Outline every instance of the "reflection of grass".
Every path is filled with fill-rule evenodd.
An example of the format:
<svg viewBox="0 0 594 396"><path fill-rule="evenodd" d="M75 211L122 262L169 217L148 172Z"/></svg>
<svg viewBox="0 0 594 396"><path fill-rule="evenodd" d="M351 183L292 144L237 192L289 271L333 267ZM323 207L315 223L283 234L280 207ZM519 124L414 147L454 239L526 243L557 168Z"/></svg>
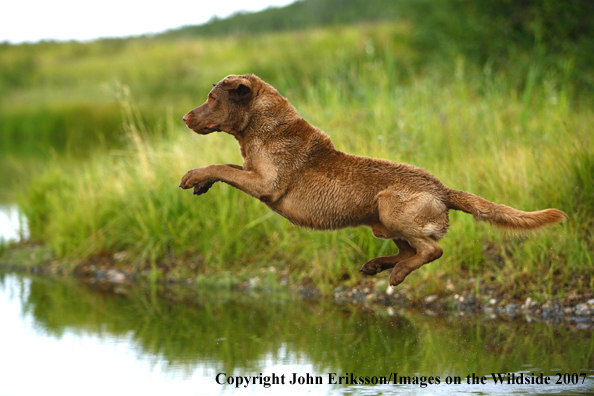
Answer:
<svg viewBox="0 0 594 396"><path fill-rule="evenodd" d="M217 184L204 196L196 197L177 188L179 180L188 169L213 163L242 163L234 139L219 134L197 138L172 121L202 102L211 83L230 73L255 72L276 86L297 108L307 120L329 133L338 148L359 155L380 157L425 167L449 187L471 191L488 199L529 211L555 206L569 213L568 223L524 238L502 234L462 213L451 213L451 230L443 243L445 257L410 276L414 284L423 278L432 290L442 290L446 279L460 276L493 278L510 291L527 290L538 295L563 290L567 283L584 289L592 287L592 176L593 140L588 125L594 125L594 113L588 104L573 100L572 87L560 76L551 75L521 91L508 82L508 73L475 69L460 58L451 66L434 66L421 73L414 66L419 56L407 47L408 26L387 25L339 28L299 33L173 42L154 42L149 46L138 40L126 44L126 56L80 58L80 69L53 69L58 81L70 71L81 79L92 71L106 80L114 75L126 82L137 99L133 105L128 97L121 96L127 149L94 155L86 164L69 170L49 164L22 199L33 239L48 242L59 257L86 258L93 254L126 250L133 262L153 264L169 257L178 257L177 266L196 265L205 274L273 266L289 268L293 282L309 279L326 292L345 274L356 280L361 278L356 269L369 258L396 252L391 243L377 240L365 229L323 233L298 229L251 198L226 185ZM167 122L156 123L161 108ZM101 43L89 44L102 54ZM152 67L138 68L138 59ZM155 105L156 97L169 105Z"/></svg>
<svg viewBox="0 0 594 396"><path fill-rule="evenodd" d="M381 313L299 299L282 293L265 298L255 298L240 292L226 293L176 287L165 290L135 288L127 289L127 295L100 294L74 282L32 278L29 296L23 296L25 310L33 315L36 324L50 334L60 336L67 329L79 332L107 335L129 335L144 355L160 357L173 366L206 366L233 372L258 372L269 358L311 361L317 373L322 374L329 370L360 375L388 375L393 371L405 376L420 373L431 375L466 375L472 372L484 374L519 370L527 364L534 364L545 372L554 367L573 372L593 365L592 338L587 332L577 333L536 323L484 321L482 317L436 317L405 312L393 317ZM286 357L279 357L281 348L287 353ZM0 285L9 280L0 275ZM175 302L163 300L164 295Z"/></svg>

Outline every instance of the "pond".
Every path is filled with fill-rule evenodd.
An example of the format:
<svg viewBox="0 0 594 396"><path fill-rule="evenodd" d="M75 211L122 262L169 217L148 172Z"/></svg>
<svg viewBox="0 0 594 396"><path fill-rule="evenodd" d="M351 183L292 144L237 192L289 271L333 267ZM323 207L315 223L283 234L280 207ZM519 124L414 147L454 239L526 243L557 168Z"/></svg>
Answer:
<svg viewBox="0 0 594 396"><path fill-rule="evenodd" d="M318 395L473 394L593 394L594 338L592 332L519 321L492 320L485 316L431 315L385 307L370 310L278 292L208 291L180 286L90 285L71 278L59 279L0 273L0 395L113 395L302 394Z"/></svg>
<svg viewBox="0 0 594 396"><path fill-rule="evenodd" d="M0 204L0 240L9 241L16 241L27 238L28 232L26 225L22 218L22 215L19 208L16 204Z"/></svg>

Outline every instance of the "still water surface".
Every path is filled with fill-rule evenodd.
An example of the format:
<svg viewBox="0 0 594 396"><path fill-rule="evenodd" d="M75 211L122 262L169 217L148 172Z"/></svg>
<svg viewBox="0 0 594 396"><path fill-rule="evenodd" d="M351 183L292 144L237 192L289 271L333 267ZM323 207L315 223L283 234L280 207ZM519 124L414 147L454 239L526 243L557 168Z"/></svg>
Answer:
<svg viewBox="0 0 594 396"><path fill-rule="evenodd" d="M0 203L0 240L9 241L17 241L23 239L27 239L28 235L28 230L24 221L23 220L23 216L19 208L16 204L4 204Z"/></svg>
<svg viewBox="0 0 594 396"><path fill-rule="evenodd" d="M280 292L261 294L223 291L209 292L179 287L168 289L115 286L115 292L90 287L72 279L60 280L0 273L0 396L45 395L179 395L306 394L310 395L475 394L594 394L594 338L591 332L569 330L538 323L493 321L485 317L431 316L419 313L378 309L374 311L304 299ZM491 373L509 373L551 377L551 384L494 384ZM264 383L266 376L284 377L285 383L266 387L259 383L237 388L233 385L219 385L216 380L249 376L261 377ZM360 377L407 376L419 380L419 384L403 385L352 384L351 374L356 380ZM557 384L557 373L586 374L574 386L575 377L566 376L567 384ZM294 372L298 377L317 379L322 383L290 385ZM487 377L486 384L467 384L467 376ZM445 385L446 378L461 380L461 384ZM335 385L341 375L346 385Z"/></svg>

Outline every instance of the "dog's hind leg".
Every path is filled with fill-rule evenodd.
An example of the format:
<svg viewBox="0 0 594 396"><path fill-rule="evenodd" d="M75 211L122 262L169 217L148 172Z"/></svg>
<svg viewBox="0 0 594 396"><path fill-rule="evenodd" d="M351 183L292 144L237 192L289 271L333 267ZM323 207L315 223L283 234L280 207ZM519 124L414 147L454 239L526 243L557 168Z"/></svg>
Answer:
<svg viewBox="0 0 594 396"><path fill-rule="evenodd" d="M443 251L436 242L436 241L429 237L423 238L409 238L408 242L412 248L416 251L415 255L404 260L398 263L393 269L390 276L390 286L396 286L403 282L406 276L423 265L431 262L441 257L443 253Z"/></svg>
<svg viewBox="0 0 594 396"><path fill-rule="evenodd" d="M441 257L443 251L435 242L444 236L448 227L448 210L443 202L431 194L426 192L408 193L386 190L378 195L379 223L371 227L375 237L398 239L397 245L402 253L388 258L379 258L365 264L364 268L370 273L374 270L381 270L393 267L390 277L390 283L393 287L399 284L414 270Z"/></svg>
<svg viewBox="0 0 594 396"><path fill-rule="evenodd" d="M388 269L394 268L398 263L414 256L416 252L409 244L406 240L398 239L392 239L398 248L398 254L396 255L374 258L363 265L359 271L366 275L374 275Z"/></svg>

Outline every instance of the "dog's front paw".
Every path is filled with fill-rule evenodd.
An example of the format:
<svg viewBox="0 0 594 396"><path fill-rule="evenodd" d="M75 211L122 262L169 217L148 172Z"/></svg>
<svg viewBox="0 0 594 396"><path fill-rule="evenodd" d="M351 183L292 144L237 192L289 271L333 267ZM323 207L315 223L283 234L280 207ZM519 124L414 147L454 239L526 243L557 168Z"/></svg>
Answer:
<svg viewBox="0 0 594 396"><path fill-rule="evenodd" d="M201 182L197 184L196 184L193 189L193 194L196 195L200 195L206 193L211 187L214 183L215 182Z"/></svg>
<svg viewBox="0 0 594 396"><path fill-rule="evenodd" d="M195 186L201 182L204 182L204 179L201 174L203 173L203 168L197 168L189 171L183 176L180 182L179 187L183 189L187 189L191 188Z"/></svg>

